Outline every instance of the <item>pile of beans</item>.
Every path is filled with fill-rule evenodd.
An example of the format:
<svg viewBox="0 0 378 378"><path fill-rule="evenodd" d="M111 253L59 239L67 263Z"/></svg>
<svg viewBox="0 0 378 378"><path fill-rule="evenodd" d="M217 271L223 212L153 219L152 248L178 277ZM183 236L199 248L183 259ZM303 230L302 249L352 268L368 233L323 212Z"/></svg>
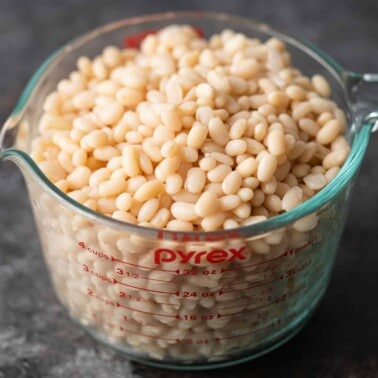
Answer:
<svg viewBox="0 0 378 378"><path fill-rule="evenodd" d="M330 86L322 76L307 77L290 65L290 56L282 42L273 38L263 42L227 29L205 41L192 27L172 25L145 37L139 49L110 46L92 60L82 56L77 63L77 70L58 83L56 90L47 97L39 124L39 135L32 142L32 156L46 176L64 193L90 209L121 221L155 228L182 231L231 229L262 221L294 208L315 194L334 178L349 153L349 146L345 138L346 120L343 111L330 99ZM332 245L328 240L340 215L327 207L321 214L313 213L277 230L243 239L236 237L216 241L158 240L114 228L87 218L63 206L33 182L28 182L43 243L45 256L57 294L72 316L97 336L134 356L179 362L218 361L261 348L284 336L299 315L315 304L325 284ZM239 250L240 258L230 259Z"/></svg>
<svg viewBox="0 0 378 378"><path fill-rule="evenodd" d="M230 229L262 221L297 206L323 188L336 174L348 155L349 146L344 136L346 121L342 110L329 98L331 90L327 81L320 74L309 78L290 65L290 56L282 41L272 38L263 43L227 29L205 41L192 27L172 25L144 38L139 49L109 46L96 58L81 57L77 63L77 70L58 83L56 90L47 97L39 126L40 135L33 141L32 156L46 176L64 193L93 210L119 220L144 226L180 231Z"/></svg>

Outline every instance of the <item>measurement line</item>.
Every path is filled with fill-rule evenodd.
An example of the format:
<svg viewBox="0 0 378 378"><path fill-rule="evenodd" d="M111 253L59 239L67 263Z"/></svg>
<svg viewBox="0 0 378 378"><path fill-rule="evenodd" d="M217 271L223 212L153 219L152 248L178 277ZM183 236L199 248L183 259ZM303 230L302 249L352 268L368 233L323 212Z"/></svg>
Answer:
<svg viewBox="0 0 378 378"><path fill-rule="evenodd" d="M237 276L226 277L222 278L219 282L221 283L224 281L222 280L227 280L237 278L243 278L247 277L251 275L259 274L262 272L258 272L252 271L253 272L249 272L249 273L242 276L236 275ZM265 275L268 272L264 272ZM241 280L240 282L242 282Z"/></svg>
<svg viewBox="0 0 378 378"><path fill-rule="evenodd" d="M233 299L221 300L217 301L218 303L231 302L236 302L237 300L244 299L249 299L247 298L231 298ZM256 297L256 295L254 294L251 296L249 297ZM222 293L223 295L223 292Z"/></svg>
<svg viewBox="0 0 378 378"><path fill-rule="evenodd" d="M116 306L119 307L125 308L129 310L138 312L150 315L166 317L179 319L179 315L173 315L161 314L149 312L141 310L140 310L126 306L122 305L118 302L116 302Z"/></svg>
<svg viewBox="0 0 378 378"><path fill-rule="evenodd" d="M123 264L139 268L151 270L168 272L172 273L179 274L179 269L175 270L170 270L166 269L149 267L135 264L130 263L116 258L112 256L110 256L112 262L117 261L115 262L123 263Z"/></svg>
<svg viewBox="0 0 378 378"><path fill-rule="evenodd" d="M113 279L113 283L116 284L118 284L135 289L149 292L153 292L163 294L174 295L179 296L180 294L180 292L179 291L175 292L170 292L158 290L148 289L135 286L123 283L115 279Z"/></svg>
<svg viewBox="0 0 378 378"><path fill-rule="evenodd" d="M237 315L248 312L248 310L242 310L242 311L237 312L228 314L218 314L220 318L221 317L225 317L230 316ZM249 310L249 311L251 311L253 310Z"/></svg>
<svg viewBox="0 0 378 378"><path fill-rule="evenodd" d="M143 298L144 303L145 302L156 304L165 305L176 306L180 306L180 302L179 304L175 304L162 302L158 302L154 301L156 302L149 300L144 300Z"/></svg>
<svg viewBox="0 0 378 378"><path fill-rule="evenodd" d="M131 299L126 297L122 297L118 292L118 294L122 299L131 301L136 302L145 302L154 304L167 305L176 306L181 304L168 303L164 302L158 302L141 298L142 297L137 297L141 299L139 301L135 299Z"/></svg>
<svg viewBox="0 0 378 378"><path fill-rule="evenodd" d="M244 283L249 282L258 282L263 281L267 278L262 278L261 280L261 278L258 280L253 280L255 281L249 280L244 279L243 281L231 282L227 282L219 281L220 284L230 284L235 285ZM238 276L240 277L244 277L244 278L254 274L256 274L257 273L253 273L243 276Z"/></svg>
<svg viewBox="0 0 378 378"><path fill-rule="evenodd" d="M296 253L298 254L304 250L308 245L312 245L315 244L315 241L308 241L308 242L299 247L291 249L287 251L281 255L275 258L266 261L244 266L242 265L235 267L226 269L222 268L221 269L221 273L225 273L224 272L237 270L261 265L275 261L284 257L286 257L295 252ZM229 278L234 278L232 277L226 277Z"/></svg>
<svg viewBox="0 0 378 378"><path fill-rule="evenodd" d="M105 324L111 327L117 328L122 331L127 332L141 336L147 337L160 340L173 341L178 342L181 340L179 339L167 338L158 336L150 335L143 334L135 331L132 331L123 327L124 326L118 326L114 324L106 322L103 324Z"/></svg>
<svg viewBox="0 0 378 378"><path fill-rule="evenodd" d="M275 261L284 257L286 257L286 255L284 254L282 255L277 257L273 259L267 260L263 262L256 263L249 265L242 265L235 267L226 269L222 268L221 269L221 273L223 273L229 271L239 270L241 269L253 267L262 265ZM236 278L240 276L233 276L231 277L225 277L225 279L232 278Z"/></svg>
<svg viewBox="0 0 378 378"><path fill-rule="evenodd" d="M155 325L147 323L140 323L136 321L139 325L153 327L162 329L166 330L177 329L182 330L182 328L175 327L169 326L169 327L161 325Z"/></svg>
<svg viewBox="0 0 378 378"><path fill-rule="evenodd" d="M247 306L255 303L257 302L249 302L244 304L228 307L226 307L218 308L218 310L226 309L230 309L240 307ZM267 304L260 307L255 308L252 310L257 310L268 306L269 305L275 303L273 302L268 304Z"/></svg>
<svg viewBox="0 0 378 378"><path fill-rule="evenodd" d="M180 282L172 280L171 281L167 280L156 279L142 276L132 277L125 275L119 274L119 275L131 280L136 280L141 279L149 281L154 281L168 283L177 283L179 284ZM101 279L101 276L103 276L110 280L112 279L105 275L104 275L93 270L89 270L91 271L86 271L86 272L99 279Z"/></svg>
<svg viewBox="0 0 378 378"><path fill-rule="evenodd" d="M156 304L169 305L173 306L177 306L178 304L167 303L161 302L156 302L148 300L142 299L141 302L146 302ZM109 301L109 303L114 303L113 301L108 298L100 297L103 299ZM96 296L92 296L92 295L88 297L91 298L93 298L99 300ZM101 300L99 301L105 304L107 304L103 301ZM128 298L123 298L126 299ZM140 301L135 301L138 302Z"/></svg>
<svg viewBox="0 0 378 378"><path fill-rule="evenodd" d="M223 284L234 285L249 283L259 283L266 282L266 279L268 278L265 278L263 279L252 281L247 280L235 282L225 283ZM223 283L221 282L220 282L221 284ZM271 276L270 278L272 278Z"/></svg>
<svg viewBox="0 0 378 378"><path fill-rule="evenodd" d="M269 281L265 281L261 283L258 285L253 286L245 288L237 289L232 290L224 291L222 289L219 291L219 295L235 292L243 291L252 289L258 287L260 287L267 284L273 283L280 280L283 280L284 275L281 275L281 276L273 280Z"/></svg>
<svg viewBox="0 0 378 378"><path fill-rule="evenodd" d="M220 338L218 337L215 338L215 340L219 342L219 341L229 339L237 338L246 336L251 335L252 332L250 332L243 334L239 335L229 336Z"/></svg>
<svg viewBox="0 0 378 378"><path fill-rule="evenodd" d="M222 338L216 337L216 341L219 341L228 339L232 339L242 337L251 335L251 334L256 332L260 330L262 330L260 329L258 330L251 331L249 332L244 334L238 335L229 336L223 337ZM263 329L265 328L261 328Z"/></svg>
<svg viewBox="0 0 378 378"><path fill-rule="evenodd" d="M153 281L161 282L170 283L179 283L177 284L182 283L177 281L171 280L172 281L167 280L157 279L146 277L140 276L139 278L146 280Z"/></svg>
<svg viewBox="0 0 378 378"><path fill-rule="evenodd" d="M266 330L266 329L275 327L274 323L273 323L269 325L255 330L251 330L250 332L243 334L239 335L227 336L219 338L220 337L216 337L216 341L218 341L226 339L230 339L242 337L247 336L260 331ZM240 328L243 329L248 327L243 327L245 328Z"/></svg>
<svg viewBox="0 0 378 378"><path fill-rule="evenodd" d="M136 323L142 326L146 326L158 328L166 330L177 329L182 330L182 328L175 327L171 326L168 327L164 325L158 325L140 322L137 322L139 321L133 319L135 323ZM98 324L106 324L110 325L113 323L110 323L98 320L94 315L93 317ZM116 325L112 325L117 327L119 326ZM128 323L128 321L124 321L127 323ZM119 327L122 327L121 324Z"/></svg>

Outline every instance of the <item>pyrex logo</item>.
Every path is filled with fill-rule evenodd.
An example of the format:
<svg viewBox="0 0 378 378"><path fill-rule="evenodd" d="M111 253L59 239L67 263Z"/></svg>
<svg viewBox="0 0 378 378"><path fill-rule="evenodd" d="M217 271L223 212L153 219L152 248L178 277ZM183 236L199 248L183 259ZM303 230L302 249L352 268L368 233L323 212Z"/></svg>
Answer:
<svg viewBox="0 0 378 378"><path fill-rule="evenodd" d="M225 262L230 262L236 260L245 260L246 258L242 253L246 248L245 246L238 249L232 248L228 250L220 249L215 249L211 251L189 251L187 252L179 250L175 250L166 248L160 248L154 251L154 263L159 264L163 262L172 262L178 259L178 263L191 263L198 264L206 261L213 264Z"/></svg>

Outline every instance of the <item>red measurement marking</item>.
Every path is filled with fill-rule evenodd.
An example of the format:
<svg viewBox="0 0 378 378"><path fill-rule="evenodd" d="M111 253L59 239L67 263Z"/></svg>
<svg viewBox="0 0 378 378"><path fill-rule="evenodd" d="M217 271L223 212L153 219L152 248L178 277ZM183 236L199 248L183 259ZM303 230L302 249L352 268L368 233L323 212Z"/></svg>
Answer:
<svg viewBox="0 0 378 378"><path fill-rule="evenodd" d="M90 270L89 266L85 264L82 265L84 271L88 273L94 277L95 277L101 280L102 281L107 281L108 283L112 283L112 280L104 274L97 272L93 270Z"/></svg>
<svg viewBox="0 0 378 378"><path fill-rule="evenodd" d="M131 273L120 268L117 268L116 271L117 274L121 276L124 276L130 279L142 279L152 281L162 282L171 283L180 283L177 281L171 280L153 279L155 278L145 277L138 274L140 273Z"/></svg>
<svg viewBox="0 0 378 378"><path fill-rule="evenodd" d="M261 274L261 272L251 272L248 274L243 275L245 276L239 276L227 277L223 279L220 280L221 285L223 282L223 280L237 278L245 278L252 275L256 275ZM259 277L255 277L258 278L255 282L261 281L266 279L266 276L263 278ZM245 280L243 281L232 282L233 285L241 283L245 283L246 282ZM262 274L266 275L267 274L265 273Z"/></svg>
<svg viewBox="0 0 378 378"><path fill-rule="evenodd" d="M156 268L139 265L130 263L129 262L118 259L112 256L111 257L111 261L113 262L115 261L127 265L143 269L146 269L156 271L161 271L173 273L179 274L179 269L173 270L169 270L160 268Z"/></svg>
<svg viewBox="0 0 378 378"><path fill-rule="evenodd" d="M121 282L114 278L113 281L114 284L118 284L138 290L141 290L149 292L153 292L163 294L171 295L175 295L178 297L186 298L193 297L202 297L206 298L209 297L213 297L218 293L201 292L196 292L198 291L192 292L186 291L182 292L178 291L174 292L169 292L160 290L150 289L143 288L128 284Z"/></svg>
<svg viewBox="0 0 378 378"><path fill-rule="evenodd" d="M87 289L87 295L94 298L99 301L107 305L109 305L113 307L121 307L134 311L152 315L157 315L166 317L170 317L178 319L180 319L180 317L177 313L177 315L171 315L159 314L147 312L122 305L118 302L116 302L104 297L102 297L94 292L92 289ZM158 303L156 302L151 302L154 303Z"/></svg>
<svg viewBox="0 0 378 378"><path fill-rule="evenodd" d="M147 300L140 297L135 297L127 293L121 291L117 293L119 294L118 295L125 300L133 301L138 302L146 302L156 304L166 305L175 306L179 304L176 304L162 302L158 302L150 300Z"/></svg>
<svg viewBox="0 0 378 378"><path fill-rule="evenodd" d="M205 314L201 315L193 314L186 314L184 315L177 315L177 319L187 321L192 321L201 320L205 321L214 319L218 319L222 317L222 315L220 314Z"/></svg>
<svg viewBox="0 0 378 378"><path fill-rule="evenodd" d="M196 276L200 275L207 276L215 275L221 272L217 269L207 269L201 272L196 269L182 269L184 270L180 270L180 275L191 276Z"/></svg>
<svg viewBox="0 0 378 378"><path fill-rule="evenodd" d="M251 335L252 332L248 332L248 333L240 335L233 336L223 337L221 338L217 337L214 339L218 342L222 340L230 339L246 336Z"/></svg>
<svg viewBox="0 0 378 378"><path fill-rule="evenodd" d="M236 305L237 306L224 307L218 308L218 310L229 309L241 307L246 306L248 306L256 303L256 301L252 302L249 302L244 304ZM262 308L266 307L274 303L270 303L263 306L256 308L250 309L253 310L258 310ZM245 299L247 299L246 297Z"/></svg>
<svg viewBox="0 0 378 378"><path fill-rule="evenodd" d="M279 297L272 302L267 303L259 307L248 309L244 309L244 310L229 314L224 314L220 316L231 316L240 314L252 311L254 311L269 307L275 304L279 304L284 302L296 296L301 292L306 289L306 285L301 285L303 286L298 287L295 292L289 295L290 294L285 294ZM243 305L233 306L235 307L234 308L241 307L248 305L248 304L242 304ZM219 310L224 309L228 309L233 308L233 307L225 307L223 308L219 308ZM251 301L250 305L256 302L252 302Z"/></svg>
<svg viewBox="0 0 378 378"><path fill-rule="evenodd" d="M268 283L272 281L267 281L268 276L267 278L267 276L263 278L260 277L260 279L254 281L250 280L246 280L234 282L229 283L227 284L236 285L250 283L259 283L257 284ZM270 278L273 278L273 276L272 274ZM222 285L226 284L228 283L225 283ZM223 283L221 282L220 282L221 284Z"/></svg>
<svg viewBox="0 0 378 378"><path fill-rule="evenodd" d="M143 299L144 302L147 302L155 304L165 305L176 306L181 304L175 304L162 302L158 302L154 301L146 300Z"/></svg>
<svg viewBox="0 0 378 378"><path fill-rule="evenodd" d="M82 249L86 249L88 253L90 253L98 257L106 260L110 260L112 258L106 254L93 248L89 247L86 246L84 242L78 242L78 244Z"/></svg>
<svg viewBox="0 0 378 378"><path fill-rule="evenodd" d="M196 32L199 37L202 38L204 37L204 33L203 29L199 27L193 26L193 28Z"/></svg>
<svg viewBox="0 0 378 378"><path fill-rule="evenodd" d="M116 303L113 301L107 298L103 297L96 293L91 289L87 288L87 290L86 294L91 297L94 298L99 301L107 305L109 305L113 307L116 307Z"/></svg>
<svg viewBox="0 0 378 378"><path fill-rule="evenodd" d="M140 279L152 281L167 282L172 282L170 281L157 279L153 279L148 277L140 276L138 274L138 277L130 277L130 279Z"/></svg>
<svg viewBox="0 0 378 378"><path fill-rule="evenodd" d="M248 268L262 265L275 261L284 257L284 255L281 255L281 256L262 262L252 264L248 265L242 265L235 267L226 269L222 268L221 269L221 273L227 272L228 271L239 270L244 268ZM223 278L224 279L228 279L239 278L242 276L234 275L236 276L231 276ZM253 272L253 274L256 274L256 272Z"/></svg>
<svg viewBox="0 0 378 378"><path fill-rule="evenodd" d="M179 315L173 315L163 314L155 313L144 311L137 309L122 305L118 302L116 302L116 306L119 307L121 307L129 310L138 312L150 315L166 317L179 319Z"/></svg>
<svg viewBox="0 0 378 378"><path fill-rule="evenodd" d="M252 289L258 287L268 284L273 283L277 281L285 279L284 278L284 274L282 274L282 275L273 280L263 282L258 285L255 285L250 287L238 289L223 291L222 288L219 292L219 296L220 295L228 293L243 291Z"/></svg>
<svg viewBox="0 0 378 378"><path fill-rule="evenodd" d="M146 277L144 277L140 276L139 278L151 281L163 282L168 283L181 283L178 281L170 280L172 281L166 280L157 279Z"/></svg>
<svg viewBox="0 0 378 378"><path fill-rule="evenodd" d="M247 268L261 265L275 261L300 252L308 246L311 245L315 244L315 241L307 241L305 244L299 247L291 249L282 254L282 255L272 259L264 261L264 262L255 263L250 265L241 265L236 267L230 268L227 269L221 268L221 273L225 273L223 272L238 270ZM233 278L237 278L239 276L235 275L237 276L227 277L227 279Z"/></svg>
<svg viewBox="0 0 378 378"><path fill-rule="evenodd" d="M142 32L133 34L128 36L125 36L123 41L123 45L124 47L133 48L139 48L141 43L145 37L151 34L156 34L158 30L147 30ZM198 36L202 38L204 35L202 28L197 27L193 27Z"/></svg>
<svg viewBox="0 0 378 378"><path fill-rule="evenodd" d="M219 303L229 302L233 303L231 302L237 302L235 301L243 299L247 300L249 298L231 298L233 299L222 300L216 301ZM251 297L257 297L257 295L253 294L252 296L248 296Z"/></svg>
<svg viewBox="0 0 378 378"><path fill-rule="evenodd" d="M312 262L312 260L308 260L302 264L292 269L290 269L285 272L275 279L274 280L266 281L261 281L259 285L251 286L247 288L229 291L222 291L222 288L219 292L219 295L236 291L248 290L254 288L254 287L258 287L262 285L271 283L276 281L281 280L287 279L296 274L301 272L307 268ZM237 282L233 283L233 285L237 285L246 283L246 281L239 281L241 282Z"/></svg>
<svg viewBox="0 0 378 378"><path fill-rule="evenodd" d="M116 284L118 284L135 289L149 292L153 292L162 294L166 294L179 296L180 295L179 291L175 292L171 292L156 290L148 289L135 286L123 283L115 279L113 279L113 283Z"/></svg>
<svg viewBox="0 0 378 378"><path fill-rule="evenodd" d="M218 338L220 337L215 337L216 341L221 341L221 340L237 338L247 336L257 332L262 331L268 328L272 328L276 326L274 323L265 327L254 330L252 330L249 332L244 334L238 335L229 336ZM241 329L243 329L242 327Z"/></svg>
<svg viewBox="0 0 378 378"><path fill-rule="evenodd" d="M133 34L128 36L125 36L123 42L124 47L133 48L139 48L142 41L146 36L152 34L156 34L156 30L147 30L142 32Z"/></svg>

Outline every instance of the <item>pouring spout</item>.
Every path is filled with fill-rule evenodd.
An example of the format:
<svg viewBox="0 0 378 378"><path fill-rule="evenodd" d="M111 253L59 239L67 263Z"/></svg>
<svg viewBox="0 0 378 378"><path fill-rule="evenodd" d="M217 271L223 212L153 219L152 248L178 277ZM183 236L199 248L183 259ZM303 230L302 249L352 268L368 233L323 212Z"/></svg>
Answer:
<svg viewBox="0 0 378 378"><path fill-rule="evenodd" d="M344 79L351 107L358 124L363 125L370 125L372 133L378 131L378 74L374 73L366 73L362 74L351 72L344 72Z"/></svg>
<svg viewBox="0 0 378 378"><path fill-rule="evenodd" d="M13 113L6 121L3 126L0 130L0 162L5 159L9 157L7 152L14 147L21 151L27 151L28 139L29 131L28 127L27 122L22 119L22 114L18 113Z"/></svg>
<svg viewBox="0 0 378 378"><path fill-rule="evenodd" d="M16 138L12 138L12 130L14 130L18 124L14 122L14 121L13 117L9 117L6 121L0 131L0 161L2 161L4 157L4 153L6 149L10 147L14 144L14 139Z"/></svg>
<svg viewBox="0 0 378 378"><path fill-rule="evenodd" d="M0 162L4 157L4 156L6 149L10 148L15 145L17 137L17 133L19 125L19 123L17 119L17 115L15 116L10 116L6 121L0 131Z"/></svg>

